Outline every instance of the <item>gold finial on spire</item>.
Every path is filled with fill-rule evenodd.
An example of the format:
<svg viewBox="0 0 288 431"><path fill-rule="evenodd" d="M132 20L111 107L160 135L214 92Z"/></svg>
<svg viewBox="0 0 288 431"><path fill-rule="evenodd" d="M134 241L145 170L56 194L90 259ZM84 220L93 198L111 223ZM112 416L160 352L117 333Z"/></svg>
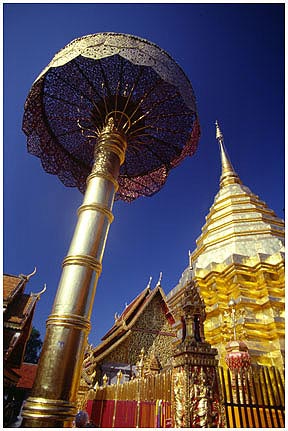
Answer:
<svg viewBox="0 0 288 431"><path fill-rule="evenodd" d="M215 121L216 129L216 139L219 141L223 142L223 136L221 131L217 120Z"/></svg>
<svg viewBox="0 0 288 431"><path fill-rule="evenodd" d="M242 184L241 180L240 179L234 170L234 169L225 150L224 145L224 138L222 133L220 129L218 121L216 119L215 123L216 127L216 138L218 141L220 149L222 168L222 172L220 182L220 187L223 187L227 185L235 183Z"/></svg>

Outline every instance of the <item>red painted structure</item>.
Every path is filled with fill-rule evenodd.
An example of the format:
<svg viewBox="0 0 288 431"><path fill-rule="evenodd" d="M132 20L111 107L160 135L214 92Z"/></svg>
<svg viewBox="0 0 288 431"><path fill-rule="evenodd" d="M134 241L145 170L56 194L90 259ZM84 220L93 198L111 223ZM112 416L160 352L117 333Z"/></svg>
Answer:
<svg viewBox="0 0 288 431"><path fill-rule="evenodd" d="M138 402L133 400L89 400L86 409L92 422L97 426L103 428L136 428L134 427L145 428L160 428L171 427L171 402L143 401ZM139 422L137 427L137 418L138 418Z"/></svg>

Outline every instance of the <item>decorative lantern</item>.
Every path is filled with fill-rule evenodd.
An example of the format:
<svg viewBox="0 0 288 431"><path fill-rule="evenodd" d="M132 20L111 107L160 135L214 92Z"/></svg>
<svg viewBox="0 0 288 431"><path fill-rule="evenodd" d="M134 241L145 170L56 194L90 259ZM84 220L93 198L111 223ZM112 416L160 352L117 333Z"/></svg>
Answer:
<svg viewBox="0 0 288 431"><path fill-rule="evenodd" d="M249 369L251 362L251 358L249 354L247 345L242 341L233 340L227 344L226 348L227 354L225 358L225 362L231 371L235 371L241 374Z"/></svg>

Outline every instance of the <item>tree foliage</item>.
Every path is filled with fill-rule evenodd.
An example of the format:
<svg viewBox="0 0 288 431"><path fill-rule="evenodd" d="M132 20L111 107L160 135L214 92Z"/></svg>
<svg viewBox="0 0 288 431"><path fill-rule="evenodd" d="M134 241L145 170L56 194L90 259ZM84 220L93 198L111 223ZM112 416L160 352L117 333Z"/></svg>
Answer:
<svg viewBox="0 0 288 431"><path fill-rule="evenodd" d="M43 343L41 339L40 338L40 332L34 327L33 327L28 341L27 343L25 352L24 357L24 362L32 363L34 364L38 363L39 358L41 350Z"/></svg>

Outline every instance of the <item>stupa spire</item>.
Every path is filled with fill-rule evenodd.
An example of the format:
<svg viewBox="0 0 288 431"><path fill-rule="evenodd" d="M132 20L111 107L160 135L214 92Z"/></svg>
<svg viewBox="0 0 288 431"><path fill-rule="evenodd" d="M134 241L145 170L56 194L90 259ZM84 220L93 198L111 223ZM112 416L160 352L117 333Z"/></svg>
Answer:
<svg viewBox="0 0 288 431"><path fill-rule="evenodd" d="M220 186L221 188L227 185L235 183L242 184L242 183L239 177L235 171L225 149L224 144L224 138L219 126L217 119L215 123L216 127L216 138L218 141L220 149L221 160L222 168L222 172L220 180Z"/></svg>

